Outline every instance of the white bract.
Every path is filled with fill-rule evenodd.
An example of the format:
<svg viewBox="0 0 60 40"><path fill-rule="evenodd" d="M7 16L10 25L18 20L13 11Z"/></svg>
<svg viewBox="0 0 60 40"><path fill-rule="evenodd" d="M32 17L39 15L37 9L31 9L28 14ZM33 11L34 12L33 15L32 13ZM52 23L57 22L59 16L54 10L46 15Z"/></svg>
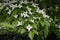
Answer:
<svg viewBox="0 0 60 40"><path fill-rule="evenodd" d="M28 2L29 1L25 0L24 3L27 4Z"/></svg>
<svg viewBox="0 0 60 40"><path fill-rule="evenodd" d="M18 7L16 3L15 5L12 4L9 6L13 8L11 9L14 10L14 8Z"/></svg>
<svg viewBox="0 0 60 40"><path fill-rule="evenodd" d="M17 16L19 15L14 15L15 18L19 17Z"/></svg>
<svg viewBox="0 0 60 40"><path fill-rule="evenodd" d="M27 15L27 10L26 12L21 13L21 17L29 17L28 13Z"/></svg>
<svg viewBox="0 0 60 40"><path fill-rule="evenodd" d="M8 12L9 16L11 14L11 10L9 10Z"/></svg>
<svg viewBox="0 0 60 40"><path fill-rule="evenodd" d="M36 4L32 3L33 8L34 7L37 7Z"/></svg>
<svg viewBox="0 0 60 40"><path fill-rule="evenodd" d="M9 8L7 6L5 10L8 10Z"/></svg>
<svg viewBox="0 0 60 40"><path fill-rule="evenodd" d="M21 8L22 6L23 5L19 4L18 7Z"/></svg>
<svg viewBox="0 0 60 40"><path fill-rule="evenodd" d="M51 20L48 21L51 22Z"/></svg>
<svg viewBox="0 0 60 40"><path fill-rule="evenodd" d="M42 9L41 11L38 6L36 12L43 14L45 14L45 11Z"/></svg>
<svg viewBox="0 0 60 40"><path fill-rule="evenodd" d="M25 3L21 0L20 3L20 4Z"/></svg>
<svg viewBox="0 0 60 40"><path fill-rule="evenodd" d="M45 14L45 11L44 10L40 10L40 13Z"/></svg>
<svg viewBox="0 0 60 40"><path fill-rule="evenodd" d="M58 28L60 28L60 24L59 23Z"/></svg>
<svg viewBox="0 0 60 40"><path fill-rule="evenodd" d="M29 20L33 23L34 23L34 20L33 19Z"/></svg>
<svg viewBox="0 0 60 40"><path fill-rule="evenodd" d="M27 21L27 19L24 20Z"/></svg>
<svg viewBox="0 0 60 40"><path fill-rule="evenodd" d="M27 7L26 7L29 12L33 9L29 8L29 6L28 5Z"/></svg>
<svg viewBox="0 0 60 40"><path fill-rule="evenodd" d="M29 12L29 14L33 15L31 14L34 14L30 11L33 10L28 6L26 7Z"/></svg>
<svg viewBox="0 0 60 40"><path fill-rule="evenodd" d="M41 17L37 18L40 20L41 20Z"/></svg>
<svg viewBox="0 0 60 40"><path fill-rule="evenodd" d="M30 10L29 13L30 14L32 15L33 14Z"/></svg>
<svg viewBox="0 0 60 40"><path fill-rule="evenodd" d="M7 29L5 26L4 29Z"/></svg>
<svg viewBox="0 0 60 40"><path fill-rule="evenodd" d="M55 6L57 10L59 8L56 4Z"/></svg>
<svg viewBox="0 0 60 40"><path fill-rule="evenodd" d="M49 18L49 16L45 14L43 14L43 17L48 18Z"/></svg>
<svg viewBox="0 0 60 40"><path fill-rule="evenodd" d="M29 23L27 27L26 28L28 29L28 33L32 28L32 27Z"/></svg>
<svg viewBox="0 0 60 40"><path fill-rule="evenodd" d="M55 26L58 26L56 23Z"/></svg>
<svg viewBox="0 0 60 40"><path fill-rule="evenodd" d="M33 19L37 19L37 17L33 17Z"/></svg>
<svg viewBox="0 0 60 40"><path fill-rule="evenodd" d="M18 21L17 27L18 26L22 25L22 22Z"/></svg>
<svg viewBox="0 0 60 40"><path fill-rule="evenodd" d="M12 0L11 3L15 3L16 1L17 0Z"/></svg>

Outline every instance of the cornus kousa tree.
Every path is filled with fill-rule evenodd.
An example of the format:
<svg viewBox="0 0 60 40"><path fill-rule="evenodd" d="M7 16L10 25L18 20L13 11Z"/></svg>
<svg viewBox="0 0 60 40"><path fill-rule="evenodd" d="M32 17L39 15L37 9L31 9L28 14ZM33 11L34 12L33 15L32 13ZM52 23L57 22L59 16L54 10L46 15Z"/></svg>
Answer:
<svg viewBox="0 0 60 40"><path fill-rule="evenodd" d="M46 38L49 32L50 23L54 20L51 18L50 17L48 14L47 16L45 11L47 10L43 9L40 9L38 5L38 4L31 2L24 0L26 1L17 1L13 2L10 4L3 7L0 12L0 27L1 33L5 34L6 33L9 31L9 32L13 32L21 35L27 34L27 38L28 36L30 40L35 40L33 39L40 40L44 40L44 38Z"/></svg>

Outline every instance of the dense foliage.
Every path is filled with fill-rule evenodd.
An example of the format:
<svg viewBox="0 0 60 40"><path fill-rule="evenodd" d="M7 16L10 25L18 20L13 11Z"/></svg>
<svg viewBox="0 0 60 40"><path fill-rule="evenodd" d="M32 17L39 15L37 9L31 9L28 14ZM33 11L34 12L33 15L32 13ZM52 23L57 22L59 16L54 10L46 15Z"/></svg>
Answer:
<svg viewBox="0 0 60 40"><path fill-rule="evenodd" d="M28 0L29 1L23 0L25 1L21 0L23 1L19 0L21 1L15 1L10 3L9 5L3 6L0 7L0 34L8 34L9 35L13 34L14 36L14 38L8 40L16 40L16 38L18 37L18 34L20 39L17 39L18 40L50 40L45 38L49 38L50 36L51 34L52 36L51 37L55 37L56 39L55 40L59 40L60 38L60 28L59 30L60 26L60 17L59 19L60 15L60 11L58 10L60 10L59 5L59 0L57 1L49 0L51 1L45 0L46 1L42 0L32 0L34 1ZM17 35L17 37L16 37L15 35ZM25 39L26 36L27 39ZM3 40L5 39L0 39ZM55 39L51 39L53 40Z"/></svg>

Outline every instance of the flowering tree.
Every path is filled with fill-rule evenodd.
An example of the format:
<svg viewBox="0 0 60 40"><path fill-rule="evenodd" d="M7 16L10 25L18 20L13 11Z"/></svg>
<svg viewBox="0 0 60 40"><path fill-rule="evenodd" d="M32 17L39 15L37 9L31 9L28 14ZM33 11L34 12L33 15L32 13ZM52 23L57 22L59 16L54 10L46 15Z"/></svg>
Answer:
<svg viewBox="0 0 60 40"><path fill-rule="evenodd" d="M37 1L37 3L35 3L32 1L30 2L30 1L26 1L26 0L24 1L22 0L22 1L15 1L10 3L7 5L1 8L0 12L1 14L0 14L0 30L2 31L0 32L1 34L3 33L3 34L6 34L9 31L9 32L12 32L23 36L23 35L26 35L29 39L28 40L30 39L30 40L44 40L44 38L47 38L49 32L50 33L52 31L53 32L53 31L57 33L57 36L59 31L58 31L57 26L58 26L58 24L56 24L56 21L59 20L58 17L57 18L55 16L53 17L52 14L48 14L48 13L52 13L52 10L53 10L53 12L56 12L54 11L55 9L52 8L51 6L50 8L46 8L46 7L44 7L44 5L41 3L42 5L41 6L43 6L44 8L41 9L41 7L40 7L40 3L39 3L40 1ZM57 9L59 8L56 6ZM15 40L14 38L13 39ZM49 10L51 10L49 11ZM51 30L51 29L53 29ZM36 2L36 1L35 1ZM43 1L42 1L43 2ZM57 11L57 10L56 10ZM50 11L51 11L51 12ZM58 32L57 31L58 31ZM23 38L22 39L23 39Z"/></svg>

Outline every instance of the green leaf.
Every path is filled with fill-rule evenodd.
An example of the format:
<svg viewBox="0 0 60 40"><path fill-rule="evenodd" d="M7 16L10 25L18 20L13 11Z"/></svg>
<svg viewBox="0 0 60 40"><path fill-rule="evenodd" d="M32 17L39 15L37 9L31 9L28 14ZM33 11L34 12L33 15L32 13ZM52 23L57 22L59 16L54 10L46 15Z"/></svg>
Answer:
<svg viewBox="0 0 60 40"><path fill-rule="evenodd" d="M34 33L38 35L38 32L35 30L33 30Z"/></svg>
<svg viewBox="0 0 60 40"><path fill-rule="evenodd" d="M13 21L12 24L13 26L17 26L18 22L17 20Z"/></svg>
<svg viewBox="0 0 60 40"><path fill-rule="evenodd" d="M5 27L11 27L11 25L7 22L2 22L1 25Z"/></svg>
<svg viewBox="0 0 60 40"><path fill-rule="evenodd" d="M47 21L45 21L46 26L50 26L50 23Z"/></svg>
<svg viewBox="0 0 60 40"><path fill-rule="evenodd" d="M18 33L23 34L26 32L26 29L25 29L22 27L18 29Z"/></svg>
<svg viewBox="0 0 60 40"><path fill-rule="evenodd" d="M33 26L33 28L37 29L37 25L35 23L31 26Z"/></svg>
<svg viewBox="0 0 60 40"><path fill-rule="evenodd" d="M22 30L21 28L21 34L24 34L26 31L27 30L23 28Z"/></svg>
<svg viewBox="0 0 60 40"><path fill-rule="evenodd" d="M41 26L45 26L45 25L44 21L40 21Z"/></svg>
<svg viewBox="0 0 60 40"><path fill-rule="evenodd" d="M33 38L35 34L33 31L30 31L28 35L31 40L33 40Z"/></svg>
<svg viewBox="0 0 60 40"><path fill-rule="evenodd" d="M44 30L44 36L46 37L47 36L49 31L47 25Z"/></svg>

